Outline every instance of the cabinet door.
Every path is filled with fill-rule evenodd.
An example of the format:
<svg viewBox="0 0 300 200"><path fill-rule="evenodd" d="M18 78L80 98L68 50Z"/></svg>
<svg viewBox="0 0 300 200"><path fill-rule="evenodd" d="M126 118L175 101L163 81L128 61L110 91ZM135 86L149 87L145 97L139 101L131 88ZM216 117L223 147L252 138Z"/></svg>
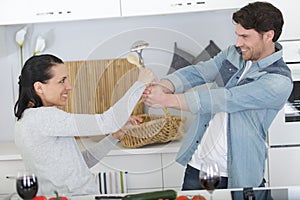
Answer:
<svg viewBox="0 0 300 200"><path fill-rule="evenodd" d="M175 161L176 155L176 153L166 153L162 154L162 163L163 179L163 183L164 189L171 189L180 190L183 182L185 167L181 165Z"/></svg>
<svg viewBox="0 0 300 200"><path fill-rule="evenodd" d="M299 172L300 166L300 161L299 157L300 153L300 147L283 147L281 148L270 148L269 151L269 179L270 183L269 183L271 187L276 186L298 186L299 184L300 176Z"/></svg>
<svg viewBox="0 0 300 200"><path fill-rule="evenodd" d="M95 173L99 172L112 171L122 171L127 172L127 186L128 192L137 191L144 191L154 189L152 190L162 189L162 181L161 162L161 158L160 154L134 155L110 156L106 157L101 160L100 163L93 167L92 170Z"/></svg>
<svg viewBox="0 0 300 200"><path fill-rule="evenodd" d="M8 179L5 177L10 176L15 177L17 176L17 172L25 168L23 162L20 160L10 160L6 161L0 161L0 193L9 193L16 192L16 183L15 179Z"/></svg>
<svg viewBox="0 0 300 200"><path fill-rule="evenodd" d="M128 16L151 15L164 14L177 13L190 12L203 11L223 9L227 9L238 8L244 5L248 0L228 0L224 1L214 0L188 0L190 1L184 0L150 0L152 1L146 0L121 0L122 10L122 16Z"/></svg>
<svg viewBox="0 0 300 200"><path fill-rule="evenodd" d="M0 10L0 25L9 24L16 24L44 22L61 21L74 20L89 19L100 18L115 17L120 16L120 4L119 0L96 1L92 0L77 1L69 0L60 1L60 0L43 1L35 0L2 0Z"/></svg>

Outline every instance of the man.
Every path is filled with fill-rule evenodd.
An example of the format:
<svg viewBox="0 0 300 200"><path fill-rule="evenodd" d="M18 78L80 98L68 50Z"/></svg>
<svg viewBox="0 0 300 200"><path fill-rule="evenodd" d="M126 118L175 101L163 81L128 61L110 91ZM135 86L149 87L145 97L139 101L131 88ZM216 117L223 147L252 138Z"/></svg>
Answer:
<svg viewBox="0 0 300 200"><path fill-rule="evenodd" d="M283 20L281 12L271 4L266 2L255 2L247 5L234 13L232 18L236 25L235 30L237 37L236 44L229 47L221 52L211 60L182 68L167 76L158 83L150 85L143 95L145 104L154 107L169 107L192 112L196 117L186 134L176 159L181 165L187 165L182 190L188 190L201 189L199 179L199 171L201 163L213 161L217 162L221 173L221 182L218 188L255 187L264 186L265 161L267 157L266 139L268 129L279 110L283 107L291 92L292 86L291 73L282 58L282 47L277 41L282 32ZM205 90L190 90L192 87L210 83L212 88Z"/></svg>

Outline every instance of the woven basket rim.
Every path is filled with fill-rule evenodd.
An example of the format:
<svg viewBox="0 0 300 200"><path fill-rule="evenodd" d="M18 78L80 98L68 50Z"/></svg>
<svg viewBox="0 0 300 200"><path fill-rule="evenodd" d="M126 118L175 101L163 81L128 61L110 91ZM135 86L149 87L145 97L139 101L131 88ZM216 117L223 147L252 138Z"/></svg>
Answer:
<svg viewBox="0 0 300 200"><path fill-rule="evenodd" d="M124 147L129 148L135 148L155 143L165 143L172 140L176 140L177 138L181 138L183 134L183 123L186 118L182 116L171 116L169 111L167 109L163 109L166 115L152 114L141 114L136 116L156 117L156 119L137 125L126 131L124 135L121 139L121 143Z"/></svg>

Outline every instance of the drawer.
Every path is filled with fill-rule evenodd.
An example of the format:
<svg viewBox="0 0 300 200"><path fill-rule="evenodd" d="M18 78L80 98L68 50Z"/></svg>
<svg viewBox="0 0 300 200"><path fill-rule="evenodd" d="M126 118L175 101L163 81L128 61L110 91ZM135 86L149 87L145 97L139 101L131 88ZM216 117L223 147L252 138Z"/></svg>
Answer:
<svg viewBox="0 0 300 200"><path fill-rule="evenodd" d="M156 154L138 155L132 154L134 155L110 156L106 157L100 161L100 163L93 167L92 170L94 173L106 171L122 171L127 172L127 187L128 191L140 190L140 189L144 190L153 188L157 189L162 189L162 181L161 158L161 154Z"/></svg>
<svg viewBox="0 0 300 200"><path fill-rule="evenodd" d="M13 179L8 179L5 177L10 176L17 176L18 171L19 171L25 168L23 162L20 160L11 160L7 161L0 161L0 193L11 193L16 191L16 181Z"/></svg>
<svg viewBox="0 0 300 200"><path fill-rule="evenodd" d="M184 175L185 167L181 165L175 161L176 155L176 153L171 153L167 154L162 154L162 163L163 177L164 183L163 181L164 189L168 188L169 189L181 189L182 184Z"/></svg>

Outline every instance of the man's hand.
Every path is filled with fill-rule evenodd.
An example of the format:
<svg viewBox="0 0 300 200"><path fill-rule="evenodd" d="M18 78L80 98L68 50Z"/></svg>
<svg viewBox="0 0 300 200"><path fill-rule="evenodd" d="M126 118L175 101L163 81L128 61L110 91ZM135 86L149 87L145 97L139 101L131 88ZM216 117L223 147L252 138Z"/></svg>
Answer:
<svg viewBox="0 0 300 200"><path fill-rule="evenodd" d="M179 94L173 94L173 89L170 82L168 86L161 81L161 82L157 83L153 82L145 89L143 93L142 98L145 104L146 105L150 107L157 108L174 108L179 110L190 111L183 93Z"/></svg>
<svg viewBox="0 0 300 200"><path fill-rule="evenodd" d="M147 106L157 108L162 108L167 107L167 99L168 101L167 94L163 91L164 87L159 83L151 83L145 90L142 96L143 100L143 101Z"/></svg>

